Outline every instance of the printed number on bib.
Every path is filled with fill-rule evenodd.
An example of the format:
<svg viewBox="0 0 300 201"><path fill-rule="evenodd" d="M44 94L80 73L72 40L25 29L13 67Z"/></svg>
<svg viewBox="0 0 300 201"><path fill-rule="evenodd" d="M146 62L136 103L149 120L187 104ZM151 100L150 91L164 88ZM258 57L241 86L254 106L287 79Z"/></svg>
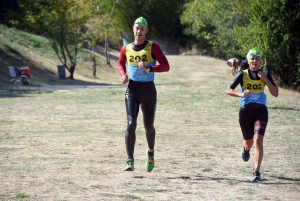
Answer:
<svg viewBox="0 0 300 201"><path fill-rule="evenodd" d="M144 61L142 62L149 61L147 59L147 55L143 55L141 56L137 56L133 57L135 56L130 56L129 62L130 61L131 62L140 61Z"/></svg>
<svg viewBox="0 0 300 201"><path fill-rule="evenodd" d="M262 88L261 84L257 84L251 85L252 84L247 84L247 89L252 90L250 89L258 90L262 90Z"/></svg>

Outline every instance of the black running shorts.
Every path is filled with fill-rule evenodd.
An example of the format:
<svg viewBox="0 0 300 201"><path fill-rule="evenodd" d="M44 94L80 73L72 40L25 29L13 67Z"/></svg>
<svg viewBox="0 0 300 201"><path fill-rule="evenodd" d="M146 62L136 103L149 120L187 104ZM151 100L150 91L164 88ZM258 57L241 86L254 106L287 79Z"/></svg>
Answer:
<svg viewBox="0 0 300 201"><path fill-rule="evenodd" d="M268 121L268 111L266 106L261 104L251 103L240 108L239 113L239 121L243 136L244 139L247 140L253 139L254 134L259 134L263 136L264 136Z"/></svg>

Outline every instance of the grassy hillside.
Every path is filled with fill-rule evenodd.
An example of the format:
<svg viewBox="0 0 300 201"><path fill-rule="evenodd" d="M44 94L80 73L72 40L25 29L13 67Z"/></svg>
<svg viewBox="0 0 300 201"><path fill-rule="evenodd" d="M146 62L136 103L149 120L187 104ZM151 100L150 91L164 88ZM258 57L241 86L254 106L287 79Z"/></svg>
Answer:
<svg viewBox="0 0 300 201"><path fill-rule="evenodd" d="M31 80L32 86L54 85L59 84L85 84L83 85L110 83L119 83L118 74L116 70L106 65L105 59L100 53L97 57L98 64L97 69L97 78L92 77L92 64L90 61L88 52L83 50L80 51L78 57L78 62L75 74L75 80L66 79L64 80L58 78L57 69L57 65L61 65L61 63L56 56L49 43L45 38L10 28L0 25L0 89L13 89L23 87L17 84L12 84L8 81L12 78L9 73L8 66L29 66L31 71ZM111 56L111 63L115 68L116 56ZM68 72L66 70L66 76L68 76Z"/></svg>

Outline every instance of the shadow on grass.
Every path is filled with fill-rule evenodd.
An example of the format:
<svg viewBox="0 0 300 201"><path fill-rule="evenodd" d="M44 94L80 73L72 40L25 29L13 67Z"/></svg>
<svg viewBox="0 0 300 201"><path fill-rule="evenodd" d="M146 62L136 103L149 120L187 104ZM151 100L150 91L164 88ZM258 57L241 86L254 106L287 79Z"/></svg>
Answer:
<svg viewBox="0 0 300 201"><path fill-rule="evenodd" d="M104 44L100 43L98 44L94 47L95 54L96 53L97 53L105 57L105 53ZM82 46L82 49L86 51L90 52L91 47L90 47L88 43L84 42ZM112 60L117 61L119 57L114 55L109 51L108 50L109 56L109 58ZM118 48L117 48L109 47L109 49L114 50L120 51L119 50Z"/></svg>
<svg viewBox="0 0 300 201"><path fill-rule="evenodd" d="M0 93L0 98L13 98L26 97L24 96L28 97L28 95L23 93Z"/></svg>
<svg viewBox="0 0 300 201"><path fill-rule="evenodd" d="M0 90L0 98L11 98L26 97L24 96L29 97L34 97L35 94L49 93L53 93L53 91L40 91L24 89L11 89L7 90Z"/></svg>
<svg viewBox="0 0 300 201"><path fill-rule="evenodd" d="M108 88L125 87L125 85L119 84L99 84L95 83L83 82L82 84L62 85L57 85L37 86L28 86L23 88L4 90L0 90L0 98L7 98L28 97L38 94L49 93L53 93L54 91L65 90L86 89L97 89Z"/></svg>
<svg viewBox="0 0 300 201"><path fill-rule="evenodd" d="M289 181L300 182L300 178L294 178L280 177L276 177L280 180L284 180Z"/></svg>
<svg viewBox="0 0 300 201"><path fill-rule="evenodd" d="M190 180L208 180L217 181L228 180L226 181L232 180L228 178L214 177L207 177L196 175L198 176L189 177L191 176L186 176L170 177L166 177L166 179L173 180L177 179Z"/></svg>
<svg viewBox="0 0 300 201"><path fill-rule="evenodd" d="M202 176L196 175L198 176L185 176L171 177L167 177L164 179L175 180L180 179L184 180L203 181L207 180L216 181L228 181L234 184L235 183L239 182L240 183L257 183L267 185L283 185L290 184L295 185L295 182L300 182L300 179L298 178L292 178L280 177L276 177L277 179L287 181L287 182L278 182L267 179L263 179L262 181L244 180L240 180L232 179L224 177L212 177ZM139 178L145 178L143 177L136 177ZM289 180L291 182L288 182ZM300 183L299 184L300 186Z"/></svg>
<svg viewBox="0 0 300 201"><path fill-rule="evenodd" d="M289 107L268 107L268 109L281 110L294 111L300 111L300 109L293 108Z"/></svg>
<svg viewBox="0 0 300 201"><path fill-rule="evenodd" d="M4 45L5 51L9 52L9 53L13 54L19 58L22 58L23 57L21 53L18 51L6 45ZM4 51L0 49L1 52L0 53L2 54L6 53Z"/></svg>

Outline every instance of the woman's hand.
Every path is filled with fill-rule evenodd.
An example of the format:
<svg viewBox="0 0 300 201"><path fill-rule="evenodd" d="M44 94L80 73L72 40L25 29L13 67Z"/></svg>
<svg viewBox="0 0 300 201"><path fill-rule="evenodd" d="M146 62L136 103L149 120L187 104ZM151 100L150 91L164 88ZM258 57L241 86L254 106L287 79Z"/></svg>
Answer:
<svg viewBox="0 0 300 201"><path fill-rule="evenodd" d="M257 76L258 74L258 76L262 81L266 83L267 82L269 81L265 74L264 75L263 71L258 71Z"/></svg>
<svg viewBox="0 0 300 201"><path fill-rule="evenodd" d="M250 90L246 89L242 94L242 98L243 98L249 95L251 92Z"/></svg>

